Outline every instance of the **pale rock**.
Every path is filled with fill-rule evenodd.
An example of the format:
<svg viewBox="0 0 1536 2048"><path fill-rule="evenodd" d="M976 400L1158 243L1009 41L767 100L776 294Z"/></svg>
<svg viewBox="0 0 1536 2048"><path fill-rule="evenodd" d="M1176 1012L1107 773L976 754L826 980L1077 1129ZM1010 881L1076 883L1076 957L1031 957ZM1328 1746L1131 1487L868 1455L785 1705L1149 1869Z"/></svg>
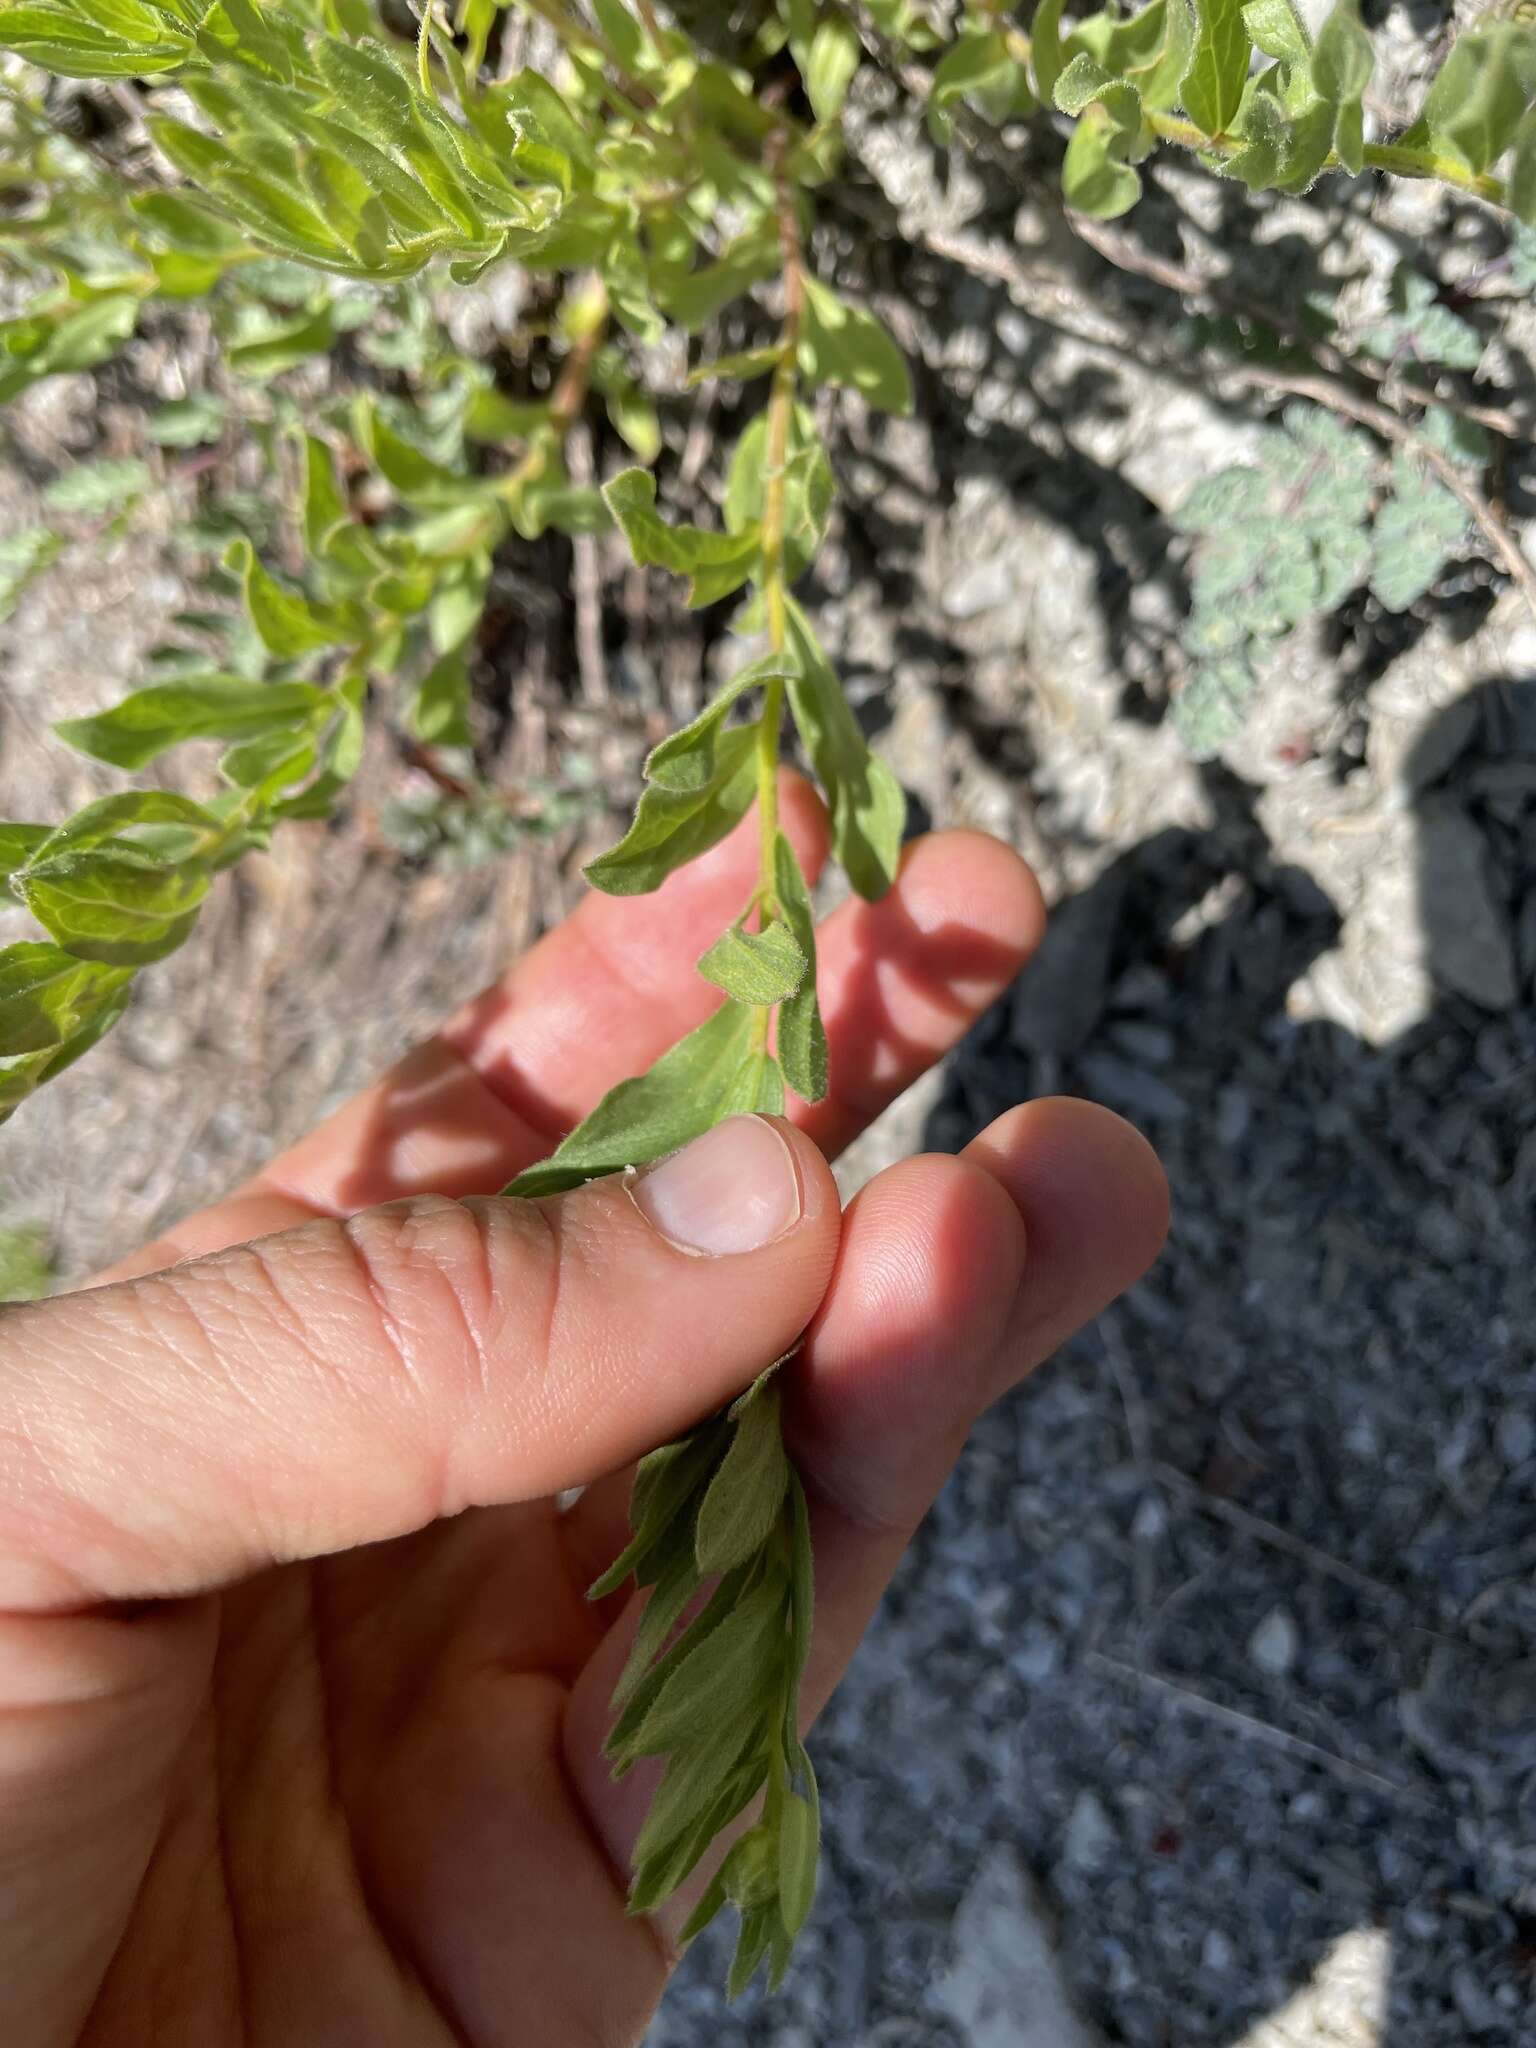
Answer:
<svg viewBox="0 0 1536 2048"><path fill-rule="evenodd" d="M1100 2048L1100 2044L1071 2005L1040 1902L1012 1849L1002 1844L989 1851L975 1873L956 1914L952 1930L953 1958L949 1971L933 1989L934 2003L955 2025L967 2048Z"/></svg>

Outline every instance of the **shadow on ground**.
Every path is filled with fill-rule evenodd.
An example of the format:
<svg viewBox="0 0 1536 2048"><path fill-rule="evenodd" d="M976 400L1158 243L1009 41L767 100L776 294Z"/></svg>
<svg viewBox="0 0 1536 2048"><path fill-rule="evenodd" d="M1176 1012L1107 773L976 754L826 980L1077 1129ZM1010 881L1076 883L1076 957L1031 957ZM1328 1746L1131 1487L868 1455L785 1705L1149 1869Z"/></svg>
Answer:
<svg viewBox="0 0 1536 2048"><path fill-rule="evenodd" d="M1287 989L1335 936L1334 911L1307 877L1274 863L1237 780L1212 773L1218 823L1207 833L1166 832L1132 849L1059 914L1044 956L963 1049L928 1134L949 1149L1019 1098L1064 1089L1110 1102L1155 1139L1176 1189L1169 1254L1132 1296L984 1423L892 1597L888 1623L932 1683L928 1695L886 1671L886 1772L845 1849L904 1920L922 1898L928 1828L1014 1843L1060 1908L1064 1954L1081 2003L1110 2039L1155 2048L1228 2048L1304 1983L1338 1935L1366 1924L1388 1931L1392 1961L1380 2048L1529 2042L1536 2008L1536 1243L1536 685L1493 682L1451 707L1419 743L1418 897L1440 1000L1415 1029L1384 1049L1287 1014ZM1492 868L1486 901L1464 888L1468 857ZM835 1714L826 1776L869 1767L837 1751Z"/></svg>

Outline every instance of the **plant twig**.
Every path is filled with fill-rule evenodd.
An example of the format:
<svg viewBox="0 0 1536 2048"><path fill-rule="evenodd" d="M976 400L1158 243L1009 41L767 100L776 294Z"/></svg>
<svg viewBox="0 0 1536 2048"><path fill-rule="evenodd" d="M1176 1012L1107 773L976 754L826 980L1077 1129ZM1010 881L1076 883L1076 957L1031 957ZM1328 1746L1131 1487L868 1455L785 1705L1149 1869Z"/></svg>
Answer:
<svg viewBox="0 0 1536 2048"><path fill-rule="evenodd" d="M1536 569L1485 495L1430 441L1390 408L1322 373L1291 370L1286 367L1237 363L1211 350L1211 374L1232 384L1306 398L1363 426L1386 443L1405 449L1428 467L1460 503L1514 581L1532 615L1536 619ZM934 254L1007 286L1034 318L1039 282L1012 253L979 249L956 235L930 233L920 239ZM1188 368L1131 348L1112 336L1094 334L1057 321L1058 330L1087 345L1111 353L1144 369L1151 367L1194 388L1206 388L1208 380L1194 377Z"/></svg>
<svg viewBox="0 0 1536 2048"><path fill-rule="evenodd" d="M1445 1801L1250 1714L1228 1706L1168 1678L1094 1649L1088 1651L1085 1660L1126 1682L1158 1694L1207 1719L1233 1729L1303 1761L1315 1763L1335 1775L1366 1784L1400 1802L1433 1812L1445 1811Z"/></svg>
<svg viewBox="0 0 1536 2048"><path fill-rule="evenodd" d="M1519 588L1532 616L1536 620L1536 569L1487 498L1442 451L1384 404L1355 393L1324 375L1253 365L1222 363L1220 372L1242 385L1288 392L1343 414L1424 463L1467 512Z"/></svg>
<svg viewBox="0 0 1536 2048"><path fill-rule="evenodd" d="M1184 297L1203 299L1222 310L1230 310L1261 322L1304 348L1323 371L1336 378L1356 377L1380 386L1390 381L1408 400L1455 414L1511 441L1523 438L1525 430L1511 411L1468 401L1350 359L1329 344L1311 336L1283 312L1233 289L1228 278L1213 278L1145 249L1128 234L1064 207L1064 216L1075 235L1116 268L1147 278Z"/></svg>
<svg viewBox="0 0 1536 2048"><path fill-rule="evenodd" d="M608 702L609 691L603 643L601 601L601 579L598 536L580 532L572 537L575 644L581 698L589 705L600 706ZM574 419L566 431L567 466L573 483L580 487L595 483L595 467L591 434L584 420Z"/></svg>
<svg viewBox="0 0 1536 2048"><path fill-rule="evenodd" d="M763 592L770 649L782 654L788 640L784 555L789 441L796 394L798 345L805 311L804 273L793 194L782 171L787 132L780 128L775 137L770 157L778 191L777 212L785 306L779 357L774 369L767 418L762 515ZM777 905L776 854L778 827L777 771L785 685L779 678L768 680L757 726L757 794L760 834L759 902L764 920ZM771 1009L764 1007L754 1017L754 1049L766 1050Z"/></svg>

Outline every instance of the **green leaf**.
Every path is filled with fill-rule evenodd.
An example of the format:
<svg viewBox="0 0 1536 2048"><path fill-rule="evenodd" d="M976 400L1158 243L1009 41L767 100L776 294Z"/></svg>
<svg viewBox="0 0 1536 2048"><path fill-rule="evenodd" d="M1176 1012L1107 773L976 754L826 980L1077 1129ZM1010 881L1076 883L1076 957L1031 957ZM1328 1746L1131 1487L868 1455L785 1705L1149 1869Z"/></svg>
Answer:
<svg viewBox="0 0 1536 2048"><path fill-rule="evenodd" d="M1291 0L1247 0L1242 10L1243 24L1255 46L1266 55L1288 64L1306 64L1311 54L1311 45L1305 25Z"/></svg>
<svg viewBox="0 0 1536 2048"><path fill-rule="evenodd" d="M695 1532L695 1554L699 1572L705 1576L719 1575L751 1560L767 1543L776 1526L788 1492L790 1468L782 1445L779 1386L776 1372L764 1375L731 1411L736 1423L732 1439L699 1507Z"/></svg>
<svg viewBox="0 0 1536 2048"><path fill-rule="evenodd" d="M787 1083L804 1102L821 1102L828 1092L828 1045L820 1011L816 979L816 945L814 917L807 887L796 853L786 836L780 833L775 842L775 888L784 918L806 962L806 971L796 991L781 1004L777 1020L777 1053Z"/></svg>
<svg viewBox="0 0 1536 2048"><path fill-rule="evenodd" d="M1400 139L1403 146L1447 152L1475 174L1489 169L1511 144L1536 84L1536 33L1507 21L1485 30L1466 30L1459 34L1429 88L1419 118Z"/></svg>
<svg viewBox="0 0 1536 2048"><path fill-rule="evenodd" d="M137 459L121 459L80 463L53 480L43 491L43 503L52 512L106 520L121 511L149 487L153 478L147 465Z"/></svg>
<svg viewBox="0 0 1536 2048"><path fill-rule="evenodd" d="M776 1908L770 1904L748 1909L742 1916L737 1946L727 1980L727 1999L732 2002L745 1991L771 1947L778 1922Z"/></svg>
<svg viewBox="0 0 1536 2048"><path fill-rule="evenodd" d="M1334 111L1333 146L1342 165L1354 175L1363 168L1363 97L1374 67L1374 47L1358 16L1358 0L1339 0L1318 32L1312 64L1312 78L1316 90Z"/></svg>
<svg viewBox="0 0 1536 2048"><path fill-rule="evenodd" d="M245 739L312 720L326 706L326 693L307 682L259 682L216 672L144 688L101 714L58 722L53 728L59 737L82 753L129 771L139 770L175 744L196 738Z"/></svg>
<svg viewBox="0 0 1536 2048"><path fill-rule="evenodd" d="M6 821L0 823L0 880L5 880L20 867L24 866L36 851L51 835L50 827Z"/></svg>
<svg viewBox="0 0 1536 2048"><path fill-rule="evenodd" d="M821 123L836 119L863 54L855 24L841 13L829 12L819 20L807 46L793 49L816 119Z"/></svg>
<svg viewBox="0 0 1536 2048"><path fill-rule="evenodd" d="M805 277L806 311L799 348L799 365L812 388L825 385L848 385L858 390L871 406L897 414L909 413L913 397L904 358L884 326L870 312L849 305L819 281Z"/></svg>
<svg viewBox="0 0 1536 2048"><path fill-rule="evenodd" d="M646 778L667 789L681 793L704 789L717 775L717 746L729 711L744 694L773 680L787 680L793 671L785 657L768 654L747 665L733 676L690 723L663 740L647 758L644 771Z"/></svg>
<svg viewBox="0 0 1536 2048"><path fill-rule="evenodd" d="M148 438L159 446L184 449L213 444L221 438L227 414L226 402L211 393L200 393L161 405L149 417L145 425Z"/></svg>
<svg viewBox="0 0 1536 2048"><path fill-rule="evenodd" d="M1243 16L1243 0L1194 0L1197 25L1194 48L1180 87L1183 109L1207 137L1224 135L1237 114L1248 77L1250 42Z"/></svg>
<svg viewBox="0 0 1536 2048"><path fill-rule="evenodd" d="M705 786L680 791L653 784L643 792L630 830L614 848L588 865L584 872L591 885L612 895L634 895L652 892L677 868L686 864L719 842L745 814L756 794L754 736L750 729L737 728L721 733L715 745L715 774Z"/></svg>
<svg viewBox="0 0 1536 2048"><path fill-rule="evenodd" d="M0 949L0 1057L12 1057L58 1047L79 1033L104 1004L113 998L129 978L129 970L85 961L50 943L25 941Z"/></svg>
<svg viewBox="0 0 1536 2048"><path fill-rule="evenodd" d="M670 1760L633 1851L635 1870L628 1903L632 1912L651 1911L683 1882L722 1830L745 1807L764 1782L764 1767L755 1750L761 1731L749 1728L743 1740L733 1739L733 1731L725 1725L717 1738L680 1751Z"/></svg>
<svg viewBox="0 0 1536 2048"><path fill-rule="evenodd" d="M759 1577L720 1623L677 1661L629 1745L635 1755L661 1755L680 1750L720 1729L748 1730L760 1716L757 1696L761 1669L784 1630L782 1586L772 1577Z"/></svg>
<svg viewBox="0 0 1536 2048"><path fill-rule="evenodd" d="M741 1910L768 1903L776 1897L778 1880L778 1845L773 1830L766 1824L761 1824L738 1839L729 1852L720 1873L728 1899Z"/></svg>
<svg viewBox="0 0 1536 2048"><path fill-rule="evenodd" d="M428 631L433 652L442 658L460 653L477 630L484 614L491 571L491 560L487 555L464 563L456 573L444 578L435 590L428 607Z"/></svg>
<svg viewBox="0 0 1536 2048"><path fill-rule="evenodd" d="M192 37L178 33L171 22L151 8L120 0L110 27L87 18L76 0L40 0L40 4L8 6L0 15L0 47L12 50L43 69L85 79L146 76L174 68L192 55Z"/></svg>
<svg viewBox="0 0 1536 2048"><path fill-rule="evenodd" d="M1108 219L1125 213L1140 198L1141 178L1126 159L1142 152L1143 119L1139 97L1132 86L1102 81L1096 84L1070 137L1062 168L1062 191L1068 204L1090 217ZM1086 73L1073 74L1079 64L1091 64L1093 60L1078 56L1057 81L1057 94L1068 88L1074 97L1088 88Z"/></svg>
<svg viewBox="0 0 1536 2048"><path fill-rule="evenodd" d="M693 388L707 381L729 378L744 381L771 374L783 358L783 350L778 343L703 362L688 372L685 382L686 388Z"/></svg>
<svg viewBox="0 0 1536 2048"><path fill-rule="evenodd" d="M647 1073L614 1087L547 1161L524 1172L508 1187L507 1194L532 1197L561 1192L586 1180L661 1157L709 1129L718 1121L748 1054L753 1013L729 1001L660 1059Z"/></svg>
<svg viewBox="0 0 1536 2048"><path fill-rule="evenodd" d="M482 480L453 471L429 456L390 424L375 404L365 400L358 404L355 415L359 438L390 486L406 504L428 508L455 508L486 493Z"/></svg>
<svg viewBox="0 0 1536 2048"><path fill-rule="evenodd" d="M358 623L336 607L316 603L278 583L261 564L247 539L233 541L224 558L226 566L242 578L246 608L263 645L278 658L287 661L358 638Z"/></svg>
<svg viewBox="0 0 1536 2048"><path fill-rule="evenodd" d="M469 722L471 698L469 677L462 653L449 653L436 662L413 694L407 713L408 730L426 744L459 747L472 745L473 737Z"/></svg>
<svg viewBox="0 0 1536 2048"><path fill-rule="evenodd" d="M659 419L655 406L633 385L626 385L606 392L606 409L609 420L618 434L643 463L653 463L661 452L662 437Z"/></svg>
<svg viewBox="0 0 1536 2048"><path fill-rule="evenodd" d="M776 1057L764 1051L749 1053L722 1107L721 1115L760 1114L777 1116L784 1114L786 1099L783 1072Z"/></svg>
<svg viewBox="0 0 1536 2048"><path fill-rule="evenodd" d="M688 1542L671 1553L648 1592L624 1670L610 1702L615 1714L622 1712L665 1647L688 1606L700 1590L701 1584ZM691 1535L691 1524L684 1525L683 1535ZM624 1583L621 1577L614 1590ZM590 1597L597 1597L595 1587Z"/></svg>
<svg viewBox="0 0 1536 2048"><path fill-rule="evenodd" d="M837 679L802 609L793 598L787 600L788 634L799 672L788 683L791 706L797 727L824 788L832 814L834 851L858 893L873 901L884 894L896 876L906 807L901 787L887 767L870 750Z"/></svg>
<svg viewBox="0 0 1536 2048"><path fill-rule="evenodd" d="M1064 0L1040 0L1030 30L1031 53L1030 62L1037 94L1044 104L1052 103L1055 83L1067 60L1060 31Z"/></svg>
<svg viewBox="0 0 1536 2048"><path fill-rule="evenodd" d="M85 850L137 828L169 826L182 827L195 836L218 836L223 828L213 813L188 798L167 790L129 790L93 801L50 832L35 852L38 860L50 859L65 852Z"/></svg>
<svg viewBox="0 0 1536 2048"><path fill-rule="evenodd" d="M724 1448L724 1429L711 1424L643 1459L631 1498L632 1540L587 1592L590 1600L604 1599L620 1589L631 1576L638 1576L641 1584L671 1582L678 1555L691 1565L693 1557L693 1518L690 1510L694 1495L706 1487ZM679 1537L680 1549L669 1553L662 1567L646 1571L647 1564L673 1535ZM698 1584L698 1569L692 1568L693 1583Z"/></svg>
<svg viewBox="0 0 1536 2048"><path fill-rule="evenodd" d="M773 1006L793 996L804 981L807 963L803 952L786 924L775 922L756 932L734 925L698 960L698 972L735 1001L755 1006Z"/></svg>
<svg viewBox="0 0 1536 2048"><path fill-rule="evenodd" d="M937 141L946 141L950 126L949 109L958 101L1006 78L1013 68L1005 37L999 29L967 26L945 52L932 76L928 105L928 124Z"/></svg>
<svg viewBox="0 0 1536 2048"><path fill-rule="evenodd" d="M800 1933L812 1909L816 1892L820 1847L819 1803L790 1791L779 1815L777 1888L785 1933L792 1939ZM815 1779L810 1779L814 1794Z"/></svg>
<svg viewBox="0 0 1536 2048"><path fill-rule="evenodd" d="M170 865L120 841L108 846L37 857L13 879L13 886L33 915L63 948L80 958L116 966L139 966L161 958L181 945L191 930L208 887L208 873L199 864Z"/></svg>
<svg viewBox="0 0 1536 2048"><path fill-rule="evenodd" d="M708 575L709 602L739 587L751 573L760 552L756 527L737 533L715 533L690 525L670 525L655 512L656 482L651 472L631 467L603 486L602 496L624 534L636 562L642 566L659 566L694 579L689 603L696 603L703 578Z"/></svg>

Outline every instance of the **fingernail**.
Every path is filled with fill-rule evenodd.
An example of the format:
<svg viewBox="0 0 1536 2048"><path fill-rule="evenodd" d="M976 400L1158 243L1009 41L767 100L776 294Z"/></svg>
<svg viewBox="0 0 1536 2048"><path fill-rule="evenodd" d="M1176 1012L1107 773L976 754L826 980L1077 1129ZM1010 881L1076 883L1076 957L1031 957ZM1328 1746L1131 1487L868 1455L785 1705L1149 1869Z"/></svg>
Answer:
<svg viewBox="0 0 1536 2048"><path fill-rule="evenodd" d="M803 1207L799 1173L790 1147L772 1124L754 1114L730 1117L670 1157L645 1171L632 1185L631 1196L652 1227L678 1249L708 1257L753 1252L773 1242L799 1221Z"/></svg>

